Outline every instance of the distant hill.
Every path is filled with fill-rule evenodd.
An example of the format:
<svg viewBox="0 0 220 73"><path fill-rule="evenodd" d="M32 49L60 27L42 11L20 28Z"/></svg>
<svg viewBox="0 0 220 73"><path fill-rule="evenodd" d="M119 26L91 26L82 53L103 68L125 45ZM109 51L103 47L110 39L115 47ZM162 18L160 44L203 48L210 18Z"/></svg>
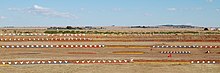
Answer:
<svg viewBox="0 0 220 73"><path fill-rule="evenodd" d="M201 27L189 25L161 25L157 26L132 26L129 28L165 28L163 27L168 28L203 28L205 27Z"/></svg>
<svg viewBox="0 0 220 73"><path fill-rule="evenodd" d="M159 27L164 27L177 28L203 28L205 27L201 27L189 25L159 25Z"/></svg>

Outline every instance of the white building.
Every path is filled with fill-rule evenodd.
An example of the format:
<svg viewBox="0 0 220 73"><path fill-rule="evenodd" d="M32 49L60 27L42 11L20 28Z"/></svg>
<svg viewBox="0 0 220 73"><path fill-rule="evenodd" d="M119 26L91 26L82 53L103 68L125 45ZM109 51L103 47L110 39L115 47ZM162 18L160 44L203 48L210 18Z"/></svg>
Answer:
<svg viewBox="0 0 220 73"><path fill-rule="evenodd" d="M219 30L219 28L210 28L211 31L215 31Z"/></svg>

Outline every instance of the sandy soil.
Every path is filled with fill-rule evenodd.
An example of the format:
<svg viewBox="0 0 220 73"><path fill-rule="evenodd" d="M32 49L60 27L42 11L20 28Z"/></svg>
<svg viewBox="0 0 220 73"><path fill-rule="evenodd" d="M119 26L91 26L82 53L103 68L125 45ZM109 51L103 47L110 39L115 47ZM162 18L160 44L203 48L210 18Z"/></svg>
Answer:
<svg viewBox="0 0 220 73"><path fill-rule="evenodd" d="M38 73L219 73L220 71L220 65L204 64L185 65L178 65L154 64L113 64L93 64L75 65L71 64L73 65L32 65L24 66L26 65L14 66L0 66L0 73Z"/></svg>
<svg viewBox="0 0 220 73"><path fill-rule="evenodd" d="M220 49L218 48L213 49L203 48L154 48L150 47L142 48L138 48L134 46L132 47L108 47L101 48L0 48L0 61L21 60L67 60L90 59L134 59L157 60L220 60ZM220 64L186 64L188 65L182 64L156 64L134 63L130 63L128 64L65 64L67 65L62 64L58 65L59 64L33 65L0 65L0 73L41 73L98 73L220 73ZM219 46L220 44L219 42L177 42L173 41L167 42L163 42L159 41L155 42L137 42L133 41L127 42L113 42L109 41L95 42L70 42L64 41L60 42L50 41L28 41L19 42L21 41L14 42L10 42L0 41L0 45L31 45L38 44L52 45L50 44L57 45L62 44L81 45L85 44L88 45L92 44L117 45L149 45L190 45L208 45L215 46L215 45ZM129 40L146 39L180 39L184 40L189 39L211 39L220 40L219 35L208 36L186 35L177 36L175 35L162 36L142 35L137 35L133 36L129 35L106 35L108 36L102 35L90 35L89 37L95 38L97 40L104 40L108 39L110 40L117 39L124 40L131 39ZM160 51L191 51L191 54L172 54L172 58L167 58L168 54L161 54ZM116 54L111 53L116 51L137 51L144 52L144 54L134 54L130 55ZM117 31L123 31L130 30L126 32L135 31L161 31L163 30L147 29L118 29ZM185 29L177 30L173 29L165 31L200 31L200 29ZM92 52L96 54L69 54L69 52ZM7 35L7 37L0 37L1 38L14 38ZM103 31L111 30L115 28L109 28ZM205 52L209 51L212 53L206 54ZM36 33L36 30L32 31ZM44 35L39 37L45 37ZM33 37L38 37L37 35ZM43 32L44 30L39 31ZM12 32L12 30L9 31ZM23 30L18 30L21 31ZM18 38L20 37L15 37Z"/></svg>
<svg viewBox="0 0 220 73"><path fill-rule="evenodd" d="M185 49L183 48L165 48L167 49L161 48L154 48L153 50L149 50L152 48L144 48L140 49L130 48L39 48L18 48L14 49L0 49L0 56L1 60L12 60L31 59L35 59L33 58L40 59L113 59L132 59L130 58L139 59L157 60L164 59L174 59L180 60L178 59L189 60L208 59L219 60L220 58L220 54L216 54L219 52L220 52L220 49L216 49L190 48ZM138 51L145 52L144 54L134 55L121 55L113 54L111 53L116 51ZM168 58L167 55L169 54L161 54L160 51L191 51L191 54L173 54L173 56L172 58ZM70 52L94 52L97 54L67 54ZM211 53L209 54L205 54L206 51L211 51ZM20 53L25 53L23 54L18 54Z"/></svg>

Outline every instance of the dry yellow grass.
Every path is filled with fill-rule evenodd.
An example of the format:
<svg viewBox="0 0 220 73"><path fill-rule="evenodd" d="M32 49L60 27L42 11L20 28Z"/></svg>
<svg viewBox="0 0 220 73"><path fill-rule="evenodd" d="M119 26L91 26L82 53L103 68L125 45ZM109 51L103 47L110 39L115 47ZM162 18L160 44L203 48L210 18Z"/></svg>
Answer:
<svg viewBox="0 0 220 73"><path fill-rule="evenodd" d="M146 52L138 51L115 51L111 53L116 54L125 54L127 55L132 54L130 55L139 54L144 54Z"/></svg>
<svg viewBox="0 0 220 73"><path fill-rule="evenodd" d="M0 63L0 67L11 66L7 64L4 64L6 65L1 64Z"/></svg>
<svg viewBox="0 0 220 73"><path fill-rule="evenodd" d="M139 49L144 48L151 48L151 46L141 45L128 45L130 46L126 45L127 46L123 45L106 45L105 48L127 48L134 49L141 48Z"/></svg>
<svg viewBox="0 0 220 73"><path fill-rule="evenodd" d="M183 65L192 64L189 62L133 62L136 64L170 64Z"/></svg>

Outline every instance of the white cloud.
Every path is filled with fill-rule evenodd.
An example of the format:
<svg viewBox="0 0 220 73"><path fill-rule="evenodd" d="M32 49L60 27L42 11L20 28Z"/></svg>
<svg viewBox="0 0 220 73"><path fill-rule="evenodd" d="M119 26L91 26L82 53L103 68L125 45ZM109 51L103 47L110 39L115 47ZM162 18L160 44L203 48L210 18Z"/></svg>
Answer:
<svg viewBox="0 0 220 73"><path fill-rule="evenodd" d="M198 8L200 7L196 8L189 8L189 10L195 10L193 11L203 10L203 8Z"/></svg>
<svg viewBox="0 0 220 73"><path fill-rule="evenodd" d="M210 3L214 1L215 0L205 0L209 2L210 2Z"/></svg>
<svg viewBox="0 0 220 73"><path fill-rule="evenodd" d="M216 9L217 12L220 12L220 9Z"/></svg>
<svg viewBox="0 0 220 73"><path fill-rule="evenodd" d="M166 10L172 11L176 11L178 9L174 8L169 8Z"/></svg>
<svg viewBox="0 0 220 73"><path fill-rule="evenodd" d="M43 9L47 10L49 8L45 8L37 5L32 6L37 9L40 9L45 10Z"/></svg>
<svg viewBox="0 0 220 73"><path fill-rule="evenodd" d="M200 7L195 8L197 7L194 8L169 8L166 10L173 11L178 11L176 10L181 11L200 11L204 9Z"/></svg>
<svg viewBox="0 0 220 73"><path fill-rule="evenodd" d="M80 8L81 11L85 11L85 8Z"/></svg>
<svg viewBox="0 0 220 73"><path fill-rule="evenodd" d="M152 14L146 13L144 13L144 16L152 16Z"/></svg>
<svg viewBox="0 0 220 73"><path fill-rule="evenodd" d="M177 10L186 11L202 11L204 9L200 7L196 7L198 8L180 8Z"/></svg>
<svg viewBox="0 0 220 73"><path fill-rule="evenodd" d="M112 11L119 12L121 11L121 8L113 8Z"/></svg>
<svg viewBox="0 0 220 73"><path fill-rule="evenodd" d="M44 7L37 5L33 5L33 7L25 8L9 8L9 10L21 11L21 12L34 14L37 15L38 14L51 17L58 17L65 18L75 19L79 18L75 15L68 12L61 12L53 10L49 8Z"/></svg>
<svg viewBox="0 0 220 73"><path fill-rule="evenodd" d="M4 16L0 16L0 19L5 19L7 17Z"/></svg>

